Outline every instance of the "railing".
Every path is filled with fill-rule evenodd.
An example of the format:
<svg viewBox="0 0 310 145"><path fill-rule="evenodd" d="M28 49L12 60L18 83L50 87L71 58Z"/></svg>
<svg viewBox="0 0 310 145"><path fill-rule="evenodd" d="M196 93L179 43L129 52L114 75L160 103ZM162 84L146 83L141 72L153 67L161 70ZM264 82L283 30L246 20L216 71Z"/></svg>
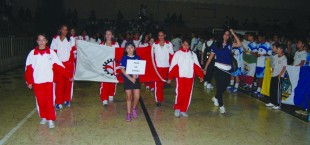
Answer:
<svg viewBox="0 0 310 145"><path fill-rule="evenodd" d="M2 59L6 59L12 57L20 56L24 56L28 54L31 49L33 49L35 42L34 38L30 37L0 37L0 60Z"/></svg>

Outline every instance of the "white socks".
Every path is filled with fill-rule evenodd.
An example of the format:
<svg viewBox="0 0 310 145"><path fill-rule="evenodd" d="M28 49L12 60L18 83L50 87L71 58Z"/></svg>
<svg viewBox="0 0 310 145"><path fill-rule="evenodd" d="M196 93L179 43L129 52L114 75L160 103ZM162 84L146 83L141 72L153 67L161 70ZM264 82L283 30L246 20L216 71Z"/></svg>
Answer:
<svg viewBox="0 0 310 145"><path fill-rule="evenodd" d="M239 83L238 82L234 83L235 81L234 80L230 80L230 86L231 86L235 86L233 87L238 89L239 85ZM235 84L236 85L234 85L234 84Z"/></svg>
<svg viewBox="0 0 310 145"><path fill-rule="evenodd" d="M235 86L236 89L238 89L239 85L239 83L236 83Z"/></svg>
<svg viewBox="0 0 310 145"><path fill-rule="evenodd" d="M230 85L233 86L234 84L234 80L230 80Z"/></svg>
<svg viewBox="0 0 310 145"><path fill-rule="evenodd" d="M261 88L259 86L257 89L257 92L260 92L261 90Z"/></svg>

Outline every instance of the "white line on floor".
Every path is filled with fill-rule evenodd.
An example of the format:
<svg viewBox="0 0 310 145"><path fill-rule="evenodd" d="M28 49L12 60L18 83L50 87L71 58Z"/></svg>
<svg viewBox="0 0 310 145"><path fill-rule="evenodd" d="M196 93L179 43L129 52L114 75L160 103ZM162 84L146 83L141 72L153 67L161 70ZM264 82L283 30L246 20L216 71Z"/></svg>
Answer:
<svg viewBox="0 0 310 145"><path fill-rule="evenodd" d="M36 108L34 108L27 116L18 123L15 127L0 140L0 145L2 145L16 132L29 118L36 112Z"/></svg>

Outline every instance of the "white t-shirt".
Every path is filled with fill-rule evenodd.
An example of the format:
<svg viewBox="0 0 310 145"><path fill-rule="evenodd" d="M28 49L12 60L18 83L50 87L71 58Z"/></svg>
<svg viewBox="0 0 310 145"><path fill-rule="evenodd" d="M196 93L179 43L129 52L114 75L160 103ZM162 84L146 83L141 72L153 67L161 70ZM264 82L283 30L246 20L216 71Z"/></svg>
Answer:
<svg viewBox="0 0 310 145"><path fill-rule="evenodd" d="M205 42L199 41L197 46L197 50L202 51L202 47L204 43Z"/></svg>
<svg viewBox="0 0 310 145"><path fill-rule="evenodd" d="M121 45L122 49L123 47L124 49L127 42L127 40L123 40Z"/></svg>
<svg viewBox="0 0 310 145"><path fill-rule="evenodd" d="M295 66L300 64L302 60L306 60L307 56L307 53L304 49L303 51L296 51L294 57L294 61L293 65Z"/></svg>
<svg viewBox="0 0 310 145"><path fill-rule="evenodd" d="M137 40L133 40L134 45L137 47L139 46L140 40L139 39Z"/></svg>
<svg viewBox="0 0 310 145"><path fill-rule="evenodd" d="M167 40L164 44L164 46L160 46L160 43L158 42L154 43L152 47L154 49L155 59L157 67L164 68L170 67L169 61L170 55L173 55L174 53L172 43L168 41Z"/></svg>
<svg viewBox="0 0 310 145"><path fill-rule="evenodd" d="M193 39L192 37L191 44L191 49L192 51L196 51L197 50L198 42L199 44L199 39L195 37Z"/></svg>
<svg viewBox="0 0 310 145"><path fill-rule="evenodd" d="M283 67L287 66L287 59L285 55L284 55L280 57L278 55L274 55L272 61L273 59L273 66L274 64L273 68L272 77L274 77L278 76L281 72L283 68ZM284 77L284 73L283 73L281 77Z"/></svg>
<svg viewBox="0 0 310 145"><path fill-rule="evenodd" d="M143 43L142 45L142 42L140 42L137 47L138 48L143 48L149 46L149 43Z"/></svg>
<svg viewBox="0 0 310 145"><path fill-rule="evenodd" d="M178 51L181 46L182 42L183 41L179 38L175 38L171 40L171 42L173 45L173 47L174 51Z"/></svg>

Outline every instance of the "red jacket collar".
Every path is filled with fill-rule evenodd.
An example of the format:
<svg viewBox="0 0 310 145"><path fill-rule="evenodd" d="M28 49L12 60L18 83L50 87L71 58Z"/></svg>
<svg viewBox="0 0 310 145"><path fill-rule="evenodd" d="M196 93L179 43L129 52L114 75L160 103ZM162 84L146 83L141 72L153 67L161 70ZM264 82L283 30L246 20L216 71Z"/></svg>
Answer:
<svg viewBox="0 0 310 145"><path fill-rule="evenodd" d="M113 40L111 44L114 45L117 43L114 41ZM102 45L106 45L106 42L101 42Z"/></svg>
<svg viewBox="0 0 310 145"><path fill-rule="evenodd" d="M57 35L52 38L56 39L59 35Z"/></svg>
<svg viewBox="0 0 310 145"><path fill-rule="evenodd" d="M182 47L178 49L183 52L189 52L191 50L189 49L185 49Z"/></svg>
<svg viewBox="0 0 310 145"><path fill-rule="evenodd" d="M158 39L155 43L155 44L159 44L160 41ZM169 44L169 41L165 40L165 43L168 44Z"/></svg>
<svg viewBox="0 0 310 145"><path fill-rule="evenodd" d="M47 45L45 49L41 50L40 50L38 46L34 49L34 55L42 54L40 55L42 55L46 53L46 54L50 54L50 49Z"/></svg>

